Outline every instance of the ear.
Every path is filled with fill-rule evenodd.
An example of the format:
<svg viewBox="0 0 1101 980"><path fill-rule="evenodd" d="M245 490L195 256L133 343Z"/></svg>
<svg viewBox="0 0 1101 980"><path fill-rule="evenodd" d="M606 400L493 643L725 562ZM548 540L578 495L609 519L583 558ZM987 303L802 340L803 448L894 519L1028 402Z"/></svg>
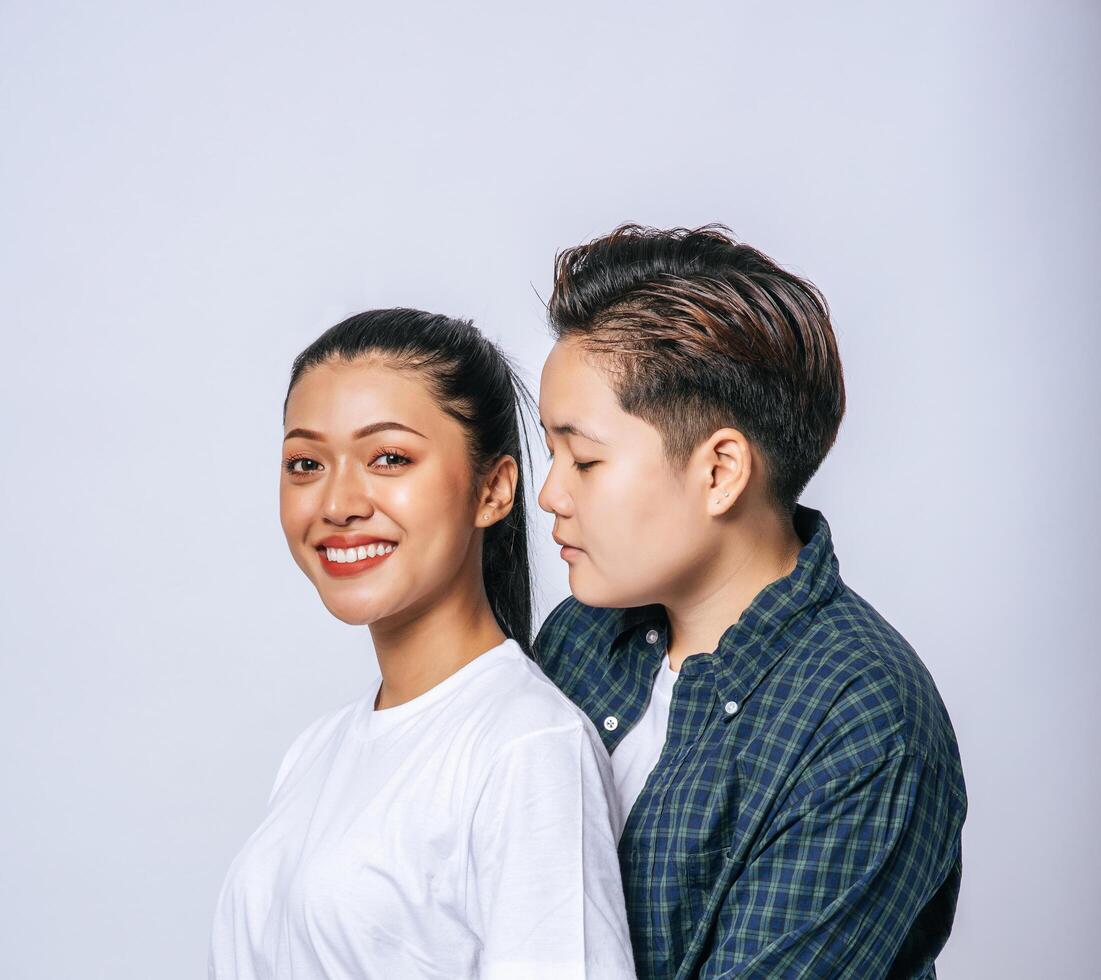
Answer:
<svg viewBox="0 0 1101 980"><path fill-rule="evenodd" d="M741 431L733 428L723 428L713 433L696 451L705 492L707 513L714 517L727 513L734 505L748 486L752 472L753 458L749 441Z"/></svg>
<svg viewBox="0 0 1101 980"><path fill-rule="evenodd" d="M485 529L505 517L512 510L519 473L516 461L511 455L504 455L498 459L483 482L474 524Z"/></svg>

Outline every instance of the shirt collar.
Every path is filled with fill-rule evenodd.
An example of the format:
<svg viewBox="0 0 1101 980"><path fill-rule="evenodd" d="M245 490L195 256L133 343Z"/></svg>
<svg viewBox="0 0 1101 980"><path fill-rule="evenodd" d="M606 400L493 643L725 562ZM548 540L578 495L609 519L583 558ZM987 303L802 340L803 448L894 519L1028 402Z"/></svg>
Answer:
<svg viewBox="0 0 1101 980"><path fill-rule="evenodd" d="M762 589L744 611L739 620L728 627L721 636L712 661L721 696L740 703L748 696L776 661L809 624L813 611L832 596L839 584L839 564L833 549L831 532L825 517L817 510L797 505L793 520L795 530L804 543L792 572ZM615 631L616 635L644 626L664 632L668 627L664 608L660 603L623 610Z"/></svg>

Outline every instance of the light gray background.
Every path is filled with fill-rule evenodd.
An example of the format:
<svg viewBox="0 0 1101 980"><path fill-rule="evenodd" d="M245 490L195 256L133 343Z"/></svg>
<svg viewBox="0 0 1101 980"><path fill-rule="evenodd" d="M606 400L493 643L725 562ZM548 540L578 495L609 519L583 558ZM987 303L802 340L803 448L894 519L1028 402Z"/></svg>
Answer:
<svg viewBox="0 0 1101 980"><path fill-rule="evenodd" d="M357 695L376 670L367 632L334 622L289 557L276 516L281 402L292 356L346 312L399 303L470 317L517 356L534 386L549 341L536 293L547 296L554 252L631 219L664 226L718 220L823 288L832 306L848 380L849 410L836 448L803 499L831 520L844 576L910 638L935 677L957 729L972 804L964 833L965 875L955 931L939 963L942 978L1096 976L1092 942L1101 905L1097 835L1097 355L1099 6L1095 3L517 4L0 2L0 307L3 325L4 504L0 712L0 974L7 980L200 977L214 901L229 860L257 823L279 759L292 738L318 714ZM538 513L540 613L565 593L566 577Z"/></svg>

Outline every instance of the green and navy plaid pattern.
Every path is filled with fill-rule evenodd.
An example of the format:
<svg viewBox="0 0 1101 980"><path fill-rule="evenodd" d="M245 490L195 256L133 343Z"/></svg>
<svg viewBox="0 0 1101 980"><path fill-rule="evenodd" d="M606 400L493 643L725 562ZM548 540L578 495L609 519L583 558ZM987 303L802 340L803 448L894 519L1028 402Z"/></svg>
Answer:
<svg viewBox="0 0 1101 980"><path fill-rule="evenodd" d="M734 977L746 978L935 977L934 961L951 930L961 873L961 830L966 810L965 788L954 731L932 679L913 649L870 605L841 581L827 521L816 511L799 507L795 526L805 544L792 574L767 586L721 638L716 652L686 658L675 682L664 749L627 819L619 847L630 926L640 980ZM665 650L668 623L661 605L624 610L592 608L569 597L552 611L535 642L535 658L545 672L589 715L610 753L644 713Z"/></svg>

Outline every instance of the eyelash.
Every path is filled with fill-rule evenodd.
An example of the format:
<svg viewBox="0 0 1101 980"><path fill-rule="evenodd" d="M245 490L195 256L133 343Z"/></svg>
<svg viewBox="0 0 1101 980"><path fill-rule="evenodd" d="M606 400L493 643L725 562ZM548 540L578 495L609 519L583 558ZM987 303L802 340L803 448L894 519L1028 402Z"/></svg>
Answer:
<svg viewBox="0 0 1101 980"><path fill-rule="evenodd" d="M402 462L384 464L380 468L384 470L398 469L411 463L410 459L396 450L388 449L383 449L373 457L371 466L380 458L387 457L392 457ZM318 462L306 454L300 454L289 457L284 460L284 468L287 473L293 476L304 475L318 471L314 470L298 471L293 468L298 461Z"/></svg>
<svg viewBox="0 0 1101 980"><path fill-rule="evenodd" d="M600 460L595 460L587 462L581 462L574 460L573 464L574 468L581 472L586 472ZM554 457L554 453L548 451L548 461L553 461Z"/></svg>
<svg viewBox="0 0 1101 980"><path fill-rule="evenodd" d="M383 449L377 453L372 462L382 457L395 457L402 462L386 464L381 468L386 469L396 469L408 465L412 462L409 458L396 450L390 449Z"/></svg>

